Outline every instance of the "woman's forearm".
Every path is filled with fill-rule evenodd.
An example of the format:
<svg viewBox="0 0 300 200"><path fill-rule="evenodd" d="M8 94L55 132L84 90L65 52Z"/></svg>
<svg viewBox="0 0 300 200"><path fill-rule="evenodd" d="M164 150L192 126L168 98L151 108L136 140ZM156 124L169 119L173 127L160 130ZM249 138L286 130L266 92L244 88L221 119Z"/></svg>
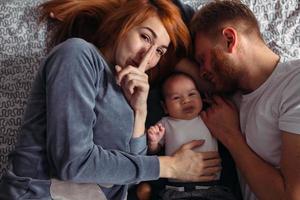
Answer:
<svg viewBox="0 0 300 200"><path fill-rule="evenodd" d="M133 132L133 138L137 138L142 136L143 134L144 136L145 130L145 125L147 113L147 110L145 109L140 111L135 111L134 127Z"/></svg>
<svg viewBox="0 0 300 200"><path fill-rule="evenodd" d="M159 157L160 167L160 175L158 175L162 178L174 178L174 175L172 175L173 173L171 169L172 169L171 165L172 161L172 157L168 156L161 156Z"/></svg>

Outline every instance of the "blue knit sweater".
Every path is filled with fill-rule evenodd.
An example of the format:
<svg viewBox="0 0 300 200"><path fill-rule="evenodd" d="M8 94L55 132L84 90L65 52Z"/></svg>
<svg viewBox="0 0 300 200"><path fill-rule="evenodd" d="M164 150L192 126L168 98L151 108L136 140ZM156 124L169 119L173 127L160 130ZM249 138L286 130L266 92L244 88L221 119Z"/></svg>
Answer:
<svg viewBox="0 0 300 200"><path fill-rule="evenodd" d="M99 51L91 44L81 39L71 38L53 49L42 65L32 86L32 92L28 102L21 132L21 136L15 150L11 155L11 170L3 176L0 185L0 199L50 199L50 178L54 177L63 180L69 180L82 183L113 184L111 188L102 188L108 199L123 199L127 189L127 184L159 178L159 162L157 156L144 156L146 149L146 136L132 140L134 113L124 97L120 88L115 81L114 73Z"/></svg>

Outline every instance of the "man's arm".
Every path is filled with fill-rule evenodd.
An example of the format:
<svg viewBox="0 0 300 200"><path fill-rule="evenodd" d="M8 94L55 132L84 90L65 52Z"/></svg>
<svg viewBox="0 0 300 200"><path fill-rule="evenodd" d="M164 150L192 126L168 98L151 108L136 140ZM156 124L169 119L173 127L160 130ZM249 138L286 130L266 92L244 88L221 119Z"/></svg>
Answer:
<svg viewBox="0 0 300 200"><path fill-rule="evenodd" d="M282 153L280 165L281 167L281 171L283 175L285 183L285 187L286 199L300 199L300 134L292 134L294 133L283 132L282 135Z"/></svg>
<svg viewBox="0 0 300 200"><path fill-rule="evenodd" d="M300 156L300 135L283 132L283 137L281 162L280 169L277 169L273 166L267 163L254 152L250 148L242 137L230 140L227 146L233 157L238 168L253 192L254 192L258 199L274 199L272 200L281 199L295 200L300 198Z"/></svg>
<svg viewBox="0 0 300 200"><path fill-rule="evenodd" d="M300 199L299 193L300 189L300 135L284 132L282 132L282 152L280 165L280 169L278 169L266 162L249 147L240 131L237 111L231 104L218 97L214 98L214 103L211 108L206 111L201 113L202 118L209 128L214 136L219 140L227 147L235 161L237 167L248 184L257 197L257 198L262 200L266 199L270 199L274 200L279 199L286 199L290 200L295 199Z"/></svg>

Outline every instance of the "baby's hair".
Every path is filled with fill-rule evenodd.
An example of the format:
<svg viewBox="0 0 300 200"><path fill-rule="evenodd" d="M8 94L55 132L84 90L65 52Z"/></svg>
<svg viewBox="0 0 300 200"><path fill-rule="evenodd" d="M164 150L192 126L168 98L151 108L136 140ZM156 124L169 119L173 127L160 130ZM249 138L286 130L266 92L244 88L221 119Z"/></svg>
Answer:
<svg viewBox="0 0 300 200"><path fill-rule="evenodd" d="M160 84L160 97L161 101L165 102L165 95L164 88L165 84L169 79L179 76L184 76L188 78L193 81L194 84L198 91L200 90L198 88L196 82L192 76L187 73L180 71L174 71L163 79L162 80Z"/></svg>

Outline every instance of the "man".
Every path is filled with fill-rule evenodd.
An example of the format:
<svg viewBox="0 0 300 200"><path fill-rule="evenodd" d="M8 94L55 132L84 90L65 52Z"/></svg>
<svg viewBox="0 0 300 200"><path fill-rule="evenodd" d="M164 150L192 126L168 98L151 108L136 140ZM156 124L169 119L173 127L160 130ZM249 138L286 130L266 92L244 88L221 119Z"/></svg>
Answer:
<svg viewBox="0 0 300 200"><path fill-rule="evenodd" d="M284 63L280 63L280 57L267 47L261 36L258 23L254 15L247 6L238 1L228 1L214 1L201 8L195 15L191 23L191 30L194 38L195 52L195 60L199 63L201 77L209 81L216 92L224 94L241 93L241 99L239 107L239 114L232 103L219 96L214 96L212 106L200 114L214 136L226 146L232 155L240 174L241 189L245 200L264 199L270 200L283 199L293 200L300 199L300 78L300 60Z"/></svg>

